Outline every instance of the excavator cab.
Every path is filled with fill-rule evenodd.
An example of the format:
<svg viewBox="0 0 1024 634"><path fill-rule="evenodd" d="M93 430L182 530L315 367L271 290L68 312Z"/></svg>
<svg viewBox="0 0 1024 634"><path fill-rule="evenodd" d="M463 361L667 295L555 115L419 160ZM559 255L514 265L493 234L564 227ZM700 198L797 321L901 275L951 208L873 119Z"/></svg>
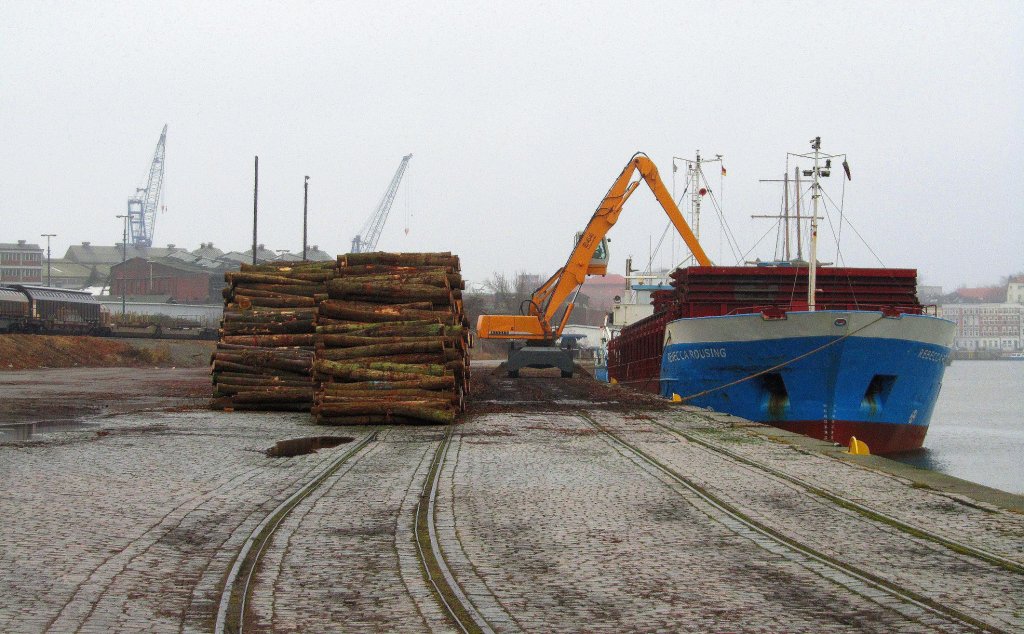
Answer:
<svg viewBox="0 0 1024 634"><path fill-rule="evenodd" d="M587 275L606 275L609 261L609 255L608 242L607 238L602 238L596 248L588 266ZM584 232L576 232L574 240L574 246L579 242Z"/></svg>

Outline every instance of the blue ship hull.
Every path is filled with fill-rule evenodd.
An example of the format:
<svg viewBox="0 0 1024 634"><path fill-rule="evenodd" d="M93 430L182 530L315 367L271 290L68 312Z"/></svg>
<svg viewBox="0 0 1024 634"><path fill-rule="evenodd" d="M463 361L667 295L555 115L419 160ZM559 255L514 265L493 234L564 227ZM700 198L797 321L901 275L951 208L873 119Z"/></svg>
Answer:
<svg viewBox="0 0 1024 634"><path fill-rule="evenodd" d="M876 454L921 448L941 385L946 359L950 352L955 325L947 320L908 314L891 317L872 311L820 311L788 313L783 319L771 319L758 314L682 319L670 323L666 329L661 371L661 394L666 397L677 394L686 402L846 445L852 435L866 442Z"/></svg>

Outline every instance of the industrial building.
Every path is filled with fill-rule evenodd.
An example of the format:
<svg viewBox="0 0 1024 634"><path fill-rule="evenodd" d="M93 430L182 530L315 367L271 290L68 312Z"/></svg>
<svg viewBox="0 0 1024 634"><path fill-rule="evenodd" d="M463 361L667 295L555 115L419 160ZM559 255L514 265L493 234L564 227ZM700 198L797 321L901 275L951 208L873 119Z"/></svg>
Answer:
<svg viewBox="0 0 1024 634"><path fill-rule="evenodd" d="M40 284L43 280L43 249L36 244L30 244L25 240L18 240L17 243L0 243L0 283L11 283Z"/></svg>
<svg viewBox="0 0 1024 634"><path fill-rule="evenodd" d="M176 303L220 303L220 290L223 286L224 269L211 269L184 262L168 257L158 259L137 257L111 266L111 276L110 295L117 297L123 294L127 297L140 298L167 297L166 301L172 301Z"/></svg>

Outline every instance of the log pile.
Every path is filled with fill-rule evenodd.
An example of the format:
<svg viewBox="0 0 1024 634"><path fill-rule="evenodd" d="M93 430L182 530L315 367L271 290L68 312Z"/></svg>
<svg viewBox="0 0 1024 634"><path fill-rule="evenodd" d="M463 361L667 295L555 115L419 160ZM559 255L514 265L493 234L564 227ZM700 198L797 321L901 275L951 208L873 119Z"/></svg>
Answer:
<svg viewBox="0 0 1024 634"><path fill-rule="evenodd" d="M241 266L241 271L224 274L228 285L223 291L225 306L219 341L212 358L215 408L290 411L310 411L316 389L312 381L317 304L328 297L326 282L333 278L335 263L282 263Z"/></svg>
<svg viewBox="0 0 1024 634"><path fill-rule="evenodd" d="M469 387L468 322L462 309L462 281L458 257L445 253L397 254L389 252L340 255L334 277L326 283L329 298L318 304L316 334L315 379L318 386L312 411L317 423L345 425L399 423L450 423L463 408Z"/></svg>
<svg viewBox="0 0 1024 634"><path fill-rule="evenodd" d="M447 253L368 253L339 256L337 261L243 265L240 272L226 274L225 307L219 342L212 358L216 408L310 411L319 424L449 423L464 407L470 379L467 349L469 325L462 308L462 281L458 257Z"/></svg>

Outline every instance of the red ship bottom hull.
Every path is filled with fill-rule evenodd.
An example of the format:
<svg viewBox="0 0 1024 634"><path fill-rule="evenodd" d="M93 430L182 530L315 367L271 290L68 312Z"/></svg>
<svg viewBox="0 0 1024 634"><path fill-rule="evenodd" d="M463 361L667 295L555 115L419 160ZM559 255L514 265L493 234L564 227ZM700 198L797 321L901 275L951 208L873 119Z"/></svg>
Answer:
<svg viewBox="0 0 1024 634"><path fill-rule="evenodd" d="M767 423L776 427L822 440L838 443L845 446L849 444L851 436L866 443L872 453L879 454L895 453L915 450L922 448L928 427L924 425L900 425L855 421L786 421Z"/></svg>

